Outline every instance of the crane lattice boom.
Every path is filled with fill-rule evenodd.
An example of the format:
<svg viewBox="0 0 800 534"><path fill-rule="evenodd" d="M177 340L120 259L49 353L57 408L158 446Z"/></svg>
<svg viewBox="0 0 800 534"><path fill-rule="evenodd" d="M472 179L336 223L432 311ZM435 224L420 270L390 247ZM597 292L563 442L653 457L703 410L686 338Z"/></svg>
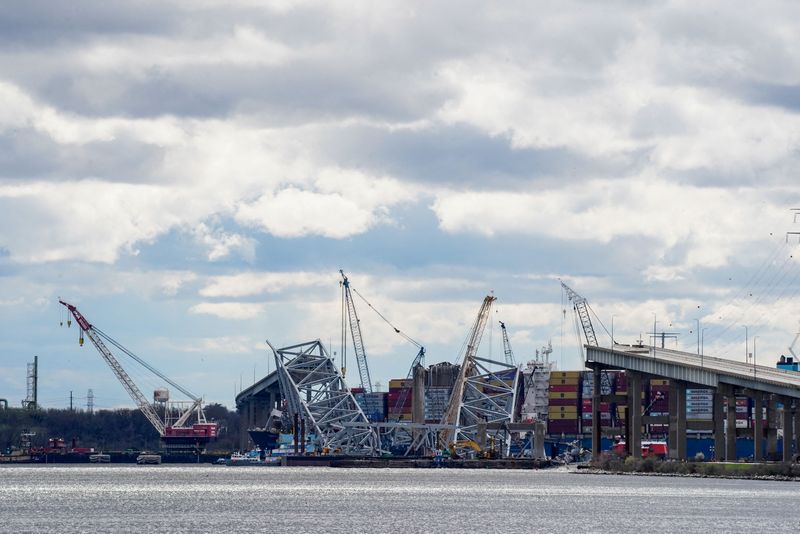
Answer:
<svg viewBox="0 0 800 534"><path fill-rule="evenodd" d="M573 303L574 309L577 314L586 338L587 345L592 346L598 346L598 343L594 329L590 318L588 304L586 299L578 294L562 281L561 284L571 302Z"/></svg>
<svg viewBox="0 0 800 534"><path fill-rule="evenodd" d="M349 280L341 269L340 273L343 278L343 296L346 306L349 325L358 367L361 386L365 393L372 393L372 386L359 320L353 300Z"/></svg>
<svg viewBox="0 0 800 534"><path fill-rule="evenodd" d="M72 313L81 329L85 332L103 358L111 368L117 378L126 390L137 406L158 432L161 437L165 432L165 426L153 407L141 391L111 352L100 338L93 327L77 309L76 307L63 301L58 301L63 305Z"/></svg>
<svg viewBox="0 0 800 534"><path fill-rule="evenodd" d="M202 399L196 397L128 350L109 336L89 323L76 307L63 301L58 301L69 310L81 329L81 345L84 332L89 338L137 406L157 431L165 447L176 450L201 449L208 441L217 437L219 426L216 422L207 422L202 406ZM164 421L160 418L154 406L147 399L105 343L104 339L125 354L191 398L191 407L183 411L174 412L169 405L164 405ZM198 421L190 426L186 423L194 413ZM180 414L174 423L169 421L173 414ZM181 403L172 403L173 406Z"/></svg>
<svg viewBox="0 0 800 534"><path fill-rule="evenodd" d="M485 297L475 321L470 331L461 365L461 370L451 393L450 400L448 407L442 419L442 424L457 425L458 421L459 408L463 394L466 378L471 375L474 364L473 359L476 355L490 312L492 304L497 298L491 295Z"/></svg>
<svg viewBox="0 0 800 534"><path fill-rule="evenodd" d="M499 323L501 327L505 359L506 364L511 365L516 365L506 327L504 322L500 321Z"/></svg>

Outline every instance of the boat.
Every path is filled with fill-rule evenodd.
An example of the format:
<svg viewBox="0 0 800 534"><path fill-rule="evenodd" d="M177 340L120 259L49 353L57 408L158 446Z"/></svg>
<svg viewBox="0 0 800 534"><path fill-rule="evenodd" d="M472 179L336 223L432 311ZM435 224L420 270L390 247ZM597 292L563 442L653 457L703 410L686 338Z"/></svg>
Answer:
<svg viewBox="0 0 800 534"><path fill-rule="evenodd" d="M248 433L254 444L263 451L270 451L278 447L278 442L280 437L282 413L281 410L273 409L268 420L263 427L252 427L248 429Z"/></svg>
<svg viewBox="0 0 800 534"><path fill-rule="evenodd" d="M136 457L137 464L161 464L162 458L160 454L147 453L143 453Z"/></svg>
<svg viewBox="0 0 800 534"><path fill-rule="evenodd" d="M110 454L100 453L96 453L98 454L93 454L89 456L89 461L92 463L110 463L111 459Z"/></svg>
<svg viewBox="0 0 800 534"><path fill-rule="evenodd" d="M235 452L231 454L230 458L226 461L226 465L232 466L251 465L258 465L262 463L262 460L260 455L260 451L255 450L245 453Z"/></svg>

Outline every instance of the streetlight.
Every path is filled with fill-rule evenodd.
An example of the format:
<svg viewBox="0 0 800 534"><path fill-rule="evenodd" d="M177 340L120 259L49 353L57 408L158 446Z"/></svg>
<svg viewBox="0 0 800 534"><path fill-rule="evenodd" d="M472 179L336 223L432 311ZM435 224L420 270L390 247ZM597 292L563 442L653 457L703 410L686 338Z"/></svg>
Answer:
<svg viewBox="0 0 800 534"><path fill-rule="evenodd" d="M695 319L697 327L697 353L699 356L700 352L700 319L698 318L699 319Z"/></svg>
<svg viewBox="0 0 800 534"><path fill-rule="evenodd" d="M704 331L710 327L705 327L701 329L701 353L700 351L701 358L701 367L703 366L704 346Z"/></svg>
<svg viewBox="0 0 800 534"><path fill-rule="evenodd" d="M755 335L757 336L754 336L754 340L753 361L753 370L754 378L756 378L756 341L759 336Z"/></svg>
<svg viewBox="0 0 800 534"><path fill-rule="evenodd" d="M747 363L749 359L748 352L749 345L748 330L748 326L746 325L741 325L745 328L746 338L745 354L746 358L745 362Z"/></svg>

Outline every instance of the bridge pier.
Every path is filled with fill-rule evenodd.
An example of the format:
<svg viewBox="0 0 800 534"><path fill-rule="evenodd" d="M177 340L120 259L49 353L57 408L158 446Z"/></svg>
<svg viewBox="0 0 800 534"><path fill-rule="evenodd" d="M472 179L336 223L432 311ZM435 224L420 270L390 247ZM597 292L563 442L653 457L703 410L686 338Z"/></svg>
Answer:
<svg viewBox="0 0 800 534"><path fill-rule="evenodd" d="M686 386L685 382L676 380L670 380L669 391L669 438L668 442L669 448L669 457L672 459L685 460L687 455L686 446Z"/></svg>
<svg viewBox="0 0 800 534"><path fill-rule="evenodd" d="M601 385L600 366L594 366L592 375L593 383L592 410L592 458L599 458L601 447L601 415L600 411L601 397Z"/></svg>
<svg viewBox="0 0 800 534"><path fill-rule="evenodd" d="M784 405L783 416L783 443L782 462L791 462L792 456L792 440L794 433L792 427L793 420L791 407L792 405L792 399L788 397L783 397L782 401Z"/></svg>
<svg viewBox="0 0 800 534"><path fill-rule="evenodd" d="M726 388L727 409L726 420L726 437L725 460L731 462L737 460L736 445L736 436L737 432L736 425L736 405L734 392L732 387Z"/></svg>
<svg viewBox="0 0 800 534"><path fill-rule="evenodd" d="M726 444L725 437L724 396L718 387L714 390L713 399L713 415L714 449L714 457L715 461L721 461L725 459Z"/></svg>
<svg viewBox="0 0 800 534"><path fill-rule="evenodd" d="M763 444L764 433L763 420L761 416L763 409L763 396L762 392L756 391L753 396L754 402L754 419L753 428L754 450L754 461L758 462L763 461L764 457Z"/></svg>
<svg viewBox="0 0 800 534"><path fill-rule="evenodd" d="M628 403L626 412L626 443L627 453L637 458L641 458L642 402L641 403L642 383L642 376L639 372L627 372L628 394Z"/></svg>
<svg viewBox="0 0 800 534"><path fill-rule="evenodd" d="M776 422L777 406L775 395L770 395L767 407L766 419L767 421L767 458L773 460L777 458L777 426ZM757 417L763 417L760 412Z"/></svg>

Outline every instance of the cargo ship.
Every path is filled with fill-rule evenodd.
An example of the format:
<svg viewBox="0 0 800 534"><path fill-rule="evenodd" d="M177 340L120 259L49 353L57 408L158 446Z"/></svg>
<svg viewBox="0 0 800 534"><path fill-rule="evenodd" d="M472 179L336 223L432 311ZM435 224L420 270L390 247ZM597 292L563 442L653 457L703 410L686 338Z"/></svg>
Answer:
<svg viewBox="0 0 800 534"><path fill-rule="evenodd" d="M279 443L280 434L282 426L281 420L283 413L279 410L273 409L266 423L263 427L252 427L248 429L248 434L255 445L262 451L266 452L277 448Z"/></svg>

